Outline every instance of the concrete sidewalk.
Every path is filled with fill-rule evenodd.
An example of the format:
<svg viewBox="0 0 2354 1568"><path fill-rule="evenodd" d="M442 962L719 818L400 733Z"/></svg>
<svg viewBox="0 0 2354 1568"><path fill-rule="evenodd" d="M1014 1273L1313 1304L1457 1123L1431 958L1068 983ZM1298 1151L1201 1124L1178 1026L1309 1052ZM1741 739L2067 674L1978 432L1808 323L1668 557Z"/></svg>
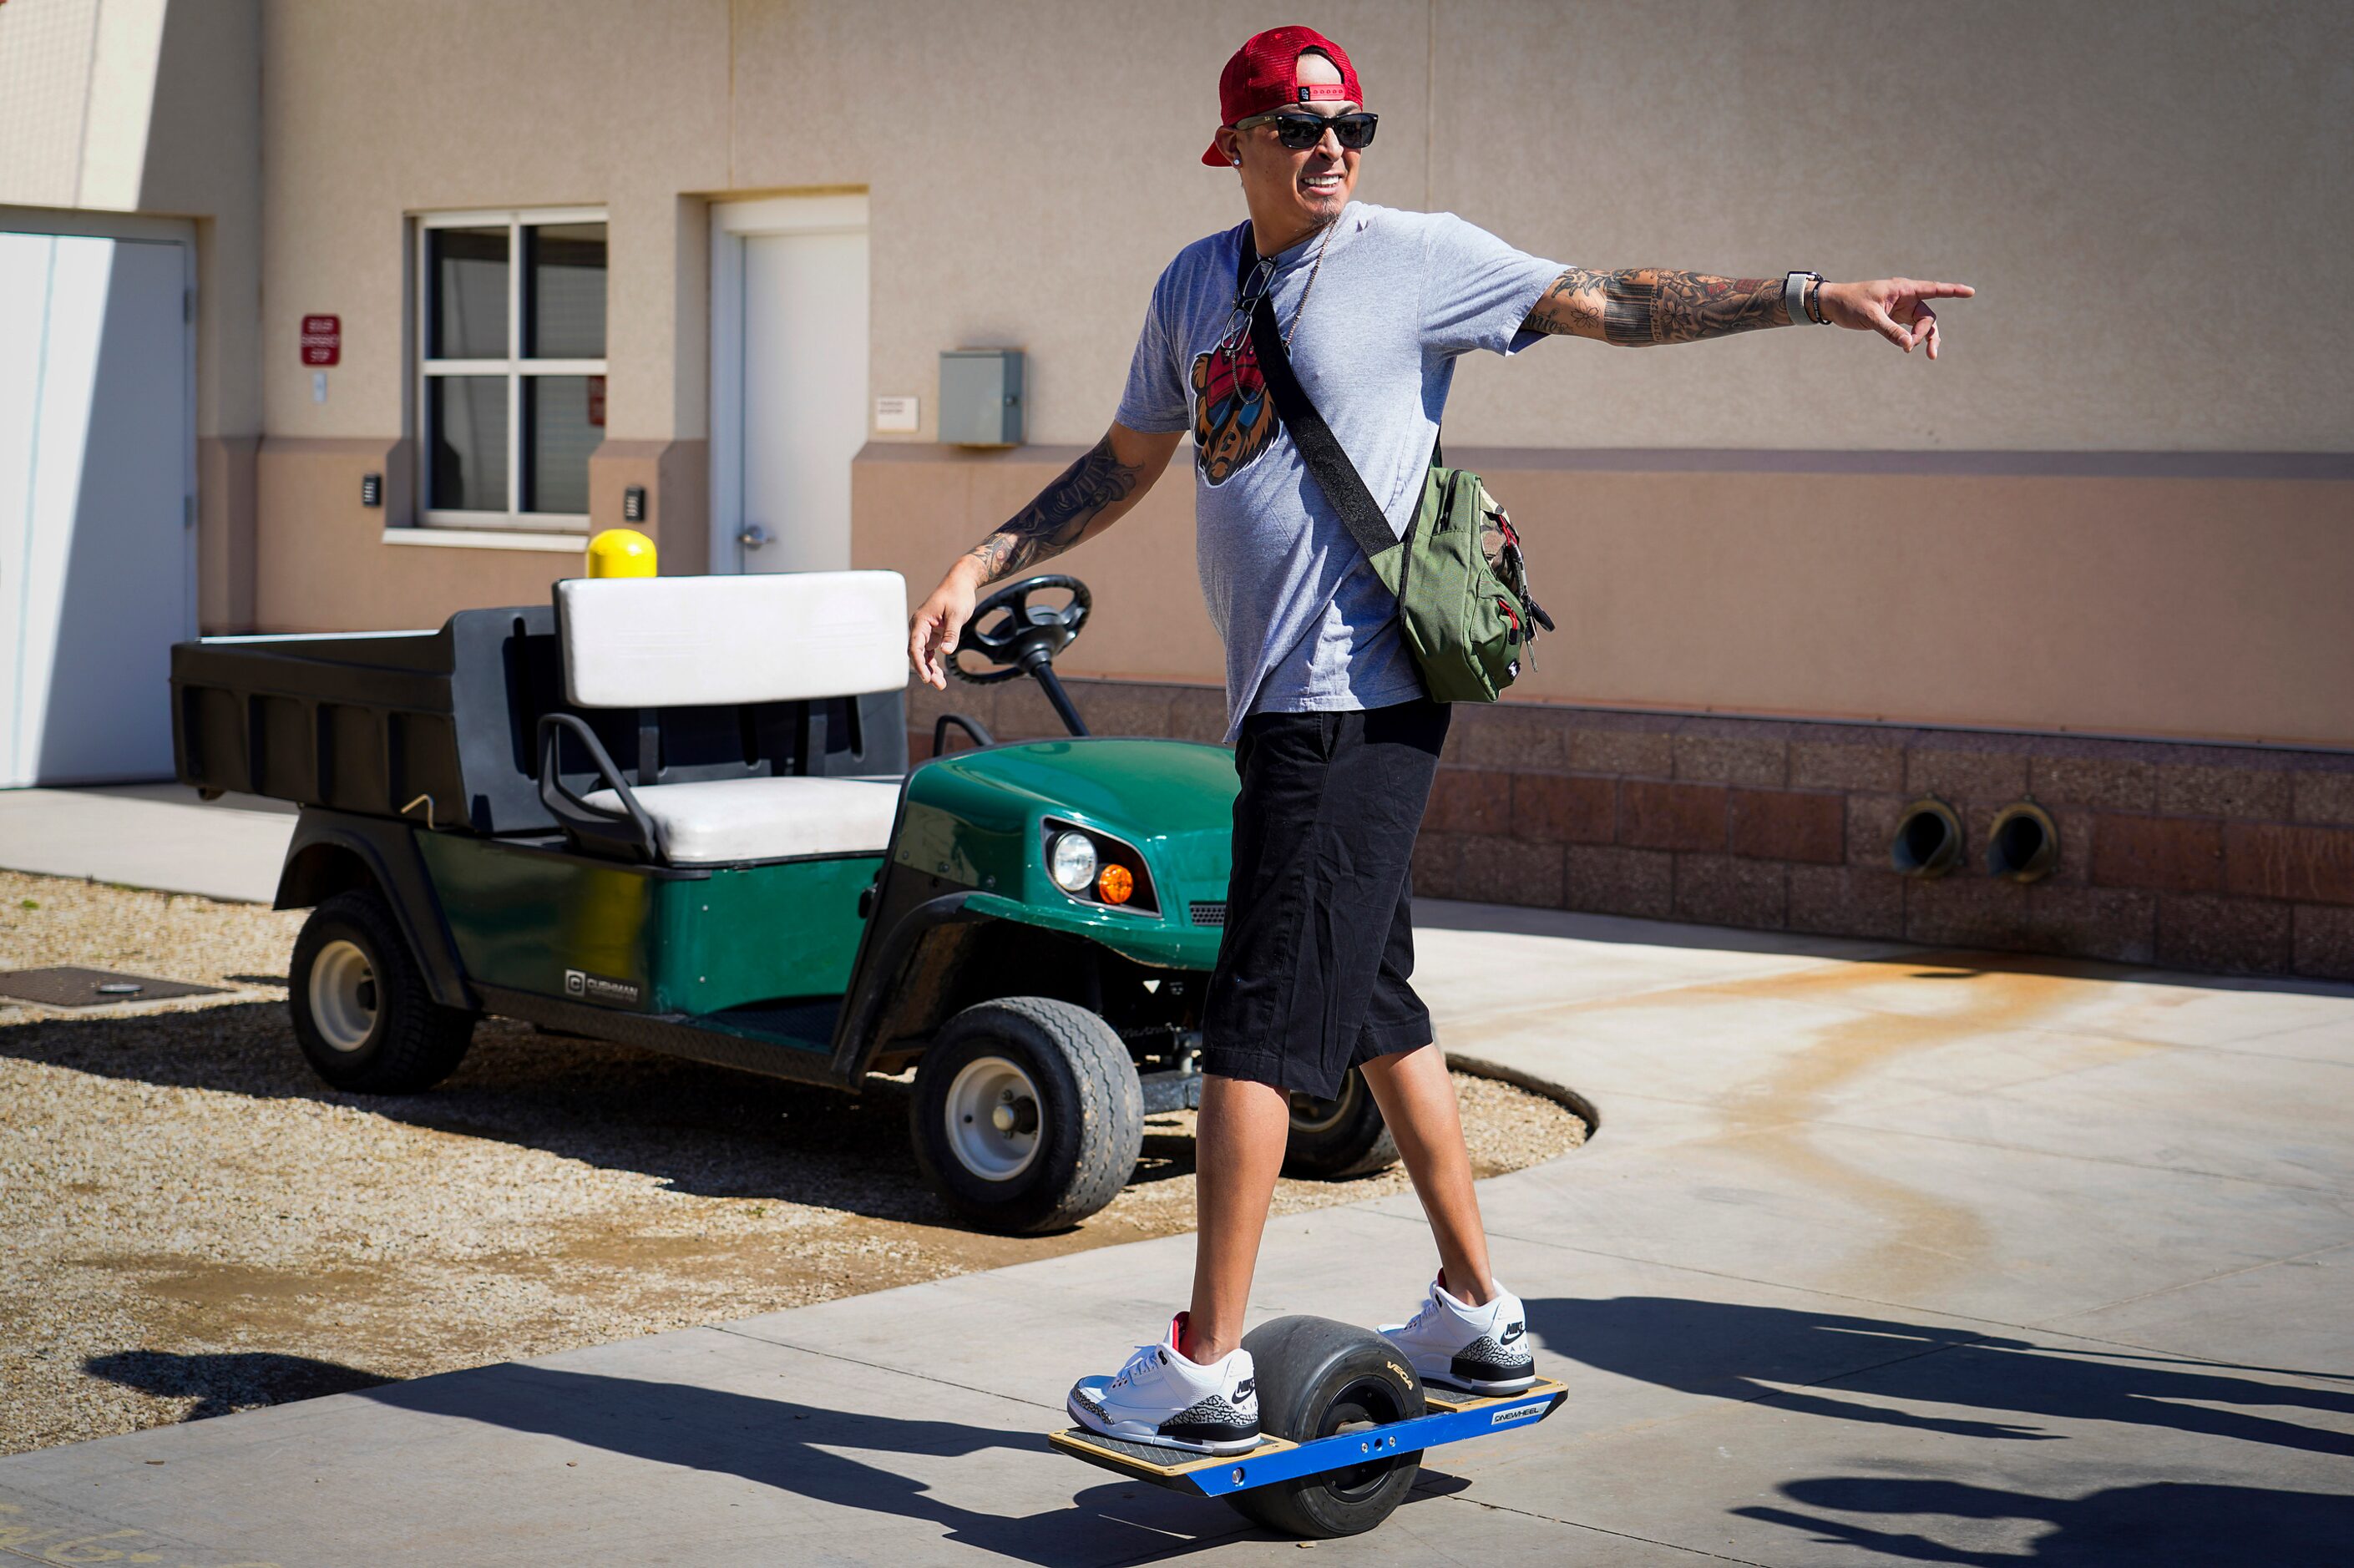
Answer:
<svg viewBox="0 0 2354 1568"><path fill-rule="evenodd" d="M269 903L274 898L281 866L296 821L295 806L258 797L231 795L206 803L187 785L159 783L64 789L0 789L0 869L89 879L239 902Z"/></svg>
<svg viewBox="0 0 2354 1568"><path fill-rule="evenodd" d="M2343 1562L2354 1509L2354 991L1457 906L1427 906L1417 971L1454 1051L1580 1090L1600 1109L1600 1133L1585 1150L1482 1186L1502 1277L1526 1298L1543 1370L1571 1383L1569 1405L1543 1425L1433 1453L1417 1496L1375 1534L1316 1549L1353 1563L2163 1563ZM1065 1386L1152 1334L1184 1297L1192 1239L1177 1237L0 1460L0 1544L34 1562L594 1563L1299 1562L1296 1546L1249 1532L1225 1508L1110 1479L1044 1449ZM1410 1310L1432 1262L1410 1199L1298 1215L1271 1225L1255 1308L1373 1322Z"/></svg>

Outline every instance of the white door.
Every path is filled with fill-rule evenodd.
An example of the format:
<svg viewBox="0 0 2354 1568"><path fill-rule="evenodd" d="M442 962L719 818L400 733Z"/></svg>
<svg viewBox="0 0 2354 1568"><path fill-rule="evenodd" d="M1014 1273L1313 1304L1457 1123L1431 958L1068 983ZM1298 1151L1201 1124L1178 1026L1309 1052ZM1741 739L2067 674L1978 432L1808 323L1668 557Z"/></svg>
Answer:
<svg viewBox="0 0 2354 1568"><path fill-rule="evenodd" d="M168 677L170 644L195 634L192 438L187 248L177 242L0 231L0 787L163 778L173 774Z"/></svg>
<svg viewBox="0 0 2354 1568"><path fill-rule="evenodd" d="M714 569L758 572L846 569L851 561L851 470L868 430L868 259L864 197L834 196L716 205L714 208Z"/></svg>

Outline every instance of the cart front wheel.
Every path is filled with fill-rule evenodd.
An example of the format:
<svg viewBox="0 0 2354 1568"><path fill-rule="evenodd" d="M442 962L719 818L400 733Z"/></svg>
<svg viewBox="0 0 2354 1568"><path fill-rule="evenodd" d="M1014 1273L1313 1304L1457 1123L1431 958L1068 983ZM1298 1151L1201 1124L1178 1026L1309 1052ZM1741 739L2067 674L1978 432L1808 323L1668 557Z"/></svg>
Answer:
<svg viewBox="0 0 2354 1568"><path fill-rule="evenodd" d="M1406 1357L1385 1338L1364 1329L1308 1315L1274 1319L1243 1337L1254 1361L1263 1431L1299 1443L1419 1418L1426 1411L1422 1386ZM1227 1499L1241 1514L1266 1528L1311 1540L1362 1533L1377 1526L1403 1501L1418 1474L1420 1453L1412 1452L1228 1495Z"/></svg>
<svg viewBox="0 0 2354 1568"><path fill-rule="evenodd" d="M318 906L298 937L290 969L290 1010L296 1039L314 1071L334 1088L364 1093L406 1094L428 1088L454 1071L470 1045L476 1015L434 1003L389 908L373 892L345 892Z"/></svg>
<svg viewBox="0 0 2354 1568"><path fill-rule="evenodd" d="M912 1140L917 1161L930 1185L960 1216L984 1228L1013 1234L1065 1229L1112 1202L1134 1169L1143 1139L1141 1092L1126 1045L1100 1016L1073 1004L1040 998L1013 998L975 1005L952 1019L920 1061L910 1110Z"/></svg>
<svg viewBox="0 0 2354 1568"><path fill-rule="evenodd" d="M1283 1172L1293 1178L1335 1180L1352 1178L1383 1170L1399 1161L1400 1153L1362 1072L1352 1067L1343 1079L1338 1097L1325 1099L1294 1092L1289 1097L1289 1127Z"/></svg>

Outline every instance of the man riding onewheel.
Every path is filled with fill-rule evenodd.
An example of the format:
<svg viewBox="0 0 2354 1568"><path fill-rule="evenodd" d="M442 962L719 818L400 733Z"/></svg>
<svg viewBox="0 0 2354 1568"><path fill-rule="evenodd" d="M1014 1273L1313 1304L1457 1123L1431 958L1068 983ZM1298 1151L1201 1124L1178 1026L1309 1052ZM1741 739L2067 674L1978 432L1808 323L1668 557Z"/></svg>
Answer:
<svg viewBox="0 0 2354 1568"><path fill-rule="evenodd" d="M1429 1219L1439 1267L1415 1311L1382 1330L1426 1385L1471 1395L1511 1394L1536 1381L1523 1308L1493 1274L1452 1085L1428 1011L1414 990L1410 861L1449 724L1402 634L1399 596L1378 574L1280 413L1251 325L1258 297L1271 304L1281 353L1333 440L1400 538L1421 503L1457 359L1478 349L1509 356L1556 334L1624 346L1686 343L1808 322L1866 330L1935 358L1938 331L1928 300L1969 295L1967 287L1900 279L1832 284L1808 271L1753 280L1649 268L1598 272L1527 255L1452 214L1398 211L1352 199L1379 121L1345 49L1308 27L1287 26L1255 35L1227 61L1219 82L1220 119L1203 163L1235 172L1248 218L1182 249L1156 282L1114 423L1093 449L958 562L911 620L909 653L919 676L939 687L981 589L1097 535L1131 509L1192 434L1199 578L1225 652L1228 730L1239 779L1225 924L1204 1011L1196 1171L1199 1230L1192 1298L1114 1372L1081 1378L1066 1395L1071 1419L1101 1436L1201 1455L1249 1454L1262 1437L1257 1372L1242 1342L1250 1283L1289 1128L1288 1096L1336 1097L1354 1069L1374 1095Z"/></svg>

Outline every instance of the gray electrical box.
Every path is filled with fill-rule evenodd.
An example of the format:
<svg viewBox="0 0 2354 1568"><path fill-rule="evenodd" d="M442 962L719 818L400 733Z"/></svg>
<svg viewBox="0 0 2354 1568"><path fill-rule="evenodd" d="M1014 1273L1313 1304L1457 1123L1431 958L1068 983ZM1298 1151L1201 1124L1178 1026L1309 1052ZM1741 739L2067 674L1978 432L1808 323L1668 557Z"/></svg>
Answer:
<svg viewBox="0 0 2354 1568"><path fill-rule="evenodd" d="M1011 447L1023 442L1023 352L1017 349L964 349L941 352L939 362L939 439L942 443L982 447Z"/></svg>

